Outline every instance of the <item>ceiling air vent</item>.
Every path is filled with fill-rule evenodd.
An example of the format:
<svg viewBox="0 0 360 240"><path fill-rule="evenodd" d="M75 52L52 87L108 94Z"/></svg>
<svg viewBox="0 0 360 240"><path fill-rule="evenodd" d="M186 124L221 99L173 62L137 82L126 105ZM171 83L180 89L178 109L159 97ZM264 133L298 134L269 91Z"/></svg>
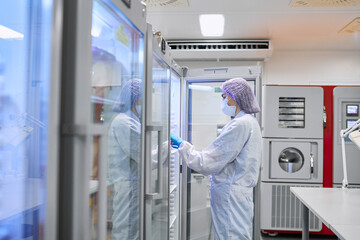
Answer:
<svg viewBox="0 0 360 240"><path fill-rule="evenodd" d="M188 0L144 0L141 2L144 2L148 8L157 7L189 7L189 5Z"/></svg>
<svg viewBox="0 0 360 240"><path fill-rule="evenodd" d="M290 7L338 7L357 6L360 2L360 0L292 0L290 4Z"/></svg>
<svg viewBox="0 0 360 240"><path fill-rule="evenodd" d="M344 28L339 31L339 33L348 33L352 34L356 33L360 33L360 17L356 18L351 22L344 27Z"/></svg>
<svg viewBox="0 0 360 240"><path fill-rule="evenodd" d="M254 60L265 60L269 59L272 53L272 46L270 40L204 40L206 41L198 40L169 40L168 44L172 50L172 57L175 59L186 59L190 60L201 59L231 59Z"/></svg>

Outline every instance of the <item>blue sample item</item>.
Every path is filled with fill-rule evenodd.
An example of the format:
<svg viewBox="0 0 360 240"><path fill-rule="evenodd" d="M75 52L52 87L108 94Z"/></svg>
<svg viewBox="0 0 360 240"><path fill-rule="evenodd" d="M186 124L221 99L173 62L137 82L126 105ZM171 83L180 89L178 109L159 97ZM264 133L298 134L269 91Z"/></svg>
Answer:
<svg viewBox="0 0 360 240"><path fill-rule="evenodd" d="M181 144L184 140L175 134L176 133L171 132L170 135L171 139L171 143L172 147L178 149Z"/></svg>

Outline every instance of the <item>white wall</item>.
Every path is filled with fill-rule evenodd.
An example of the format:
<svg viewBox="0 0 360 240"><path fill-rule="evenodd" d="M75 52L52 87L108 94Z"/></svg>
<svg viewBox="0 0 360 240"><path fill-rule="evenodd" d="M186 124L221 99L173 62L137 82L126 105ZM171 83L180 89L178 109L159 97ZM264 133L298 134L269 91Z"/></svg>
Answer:
<svg viewBox="0 0 360 240"><path fill-rule="evenodd" d="M360 85L360 51L276 51L276 49L270 59L264 63L263 75L262 84L310 85ZM183 61L178 60L178 64L182 66L187 66L190 68L197 68L235 66L257 65L261 64L259 62L241 61Z"/></svg>
<svg viewBox="0 0 360 240"><path fill-rule="evenodd" d="M360 85L360 51L275 51L269 61L265 62L263 76L263 84L275 84L298 85L356 85Z"/></svg>

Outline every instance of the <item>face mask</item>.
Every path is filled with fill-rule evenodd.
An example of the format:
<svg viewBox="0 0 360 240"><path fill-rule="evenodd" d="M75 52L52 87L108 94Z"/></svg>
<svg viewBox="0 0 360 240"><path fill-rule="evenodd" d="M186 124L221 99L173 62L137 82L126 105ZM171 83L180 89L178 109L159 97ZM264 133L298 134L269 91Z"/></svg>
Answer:
<svg viewBox="0 0 360 240"><path fill-rule="evenodd" d="M222 111L224 114L232 117L235 116L236 108L236 106L229 106L228 103L228 99L224 99L223 101L222 99L221 107Z"/></svg>
<svg viewBox="0 0 360 240"><path fill-rule="evenodd" d="M136 110L139 116L140 118L141 116L141 105L135 105Z"/></svg>

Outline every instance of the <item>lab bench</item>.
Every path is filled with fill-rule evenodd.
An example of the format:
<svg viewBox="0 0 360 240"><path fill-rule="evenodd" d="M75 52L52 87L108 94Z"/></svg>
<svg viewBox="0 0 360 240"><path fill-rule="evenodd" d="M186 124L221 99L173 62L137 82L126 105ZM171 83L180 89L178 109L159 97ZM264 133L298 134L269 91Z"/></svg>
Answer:
<svg viewBox="0 0 360 240"><path fill-rule="evenodd" d="M309 223L308 218L309 214L309 210L313 213L330 229L337 235L337 237L343 240L351 240L359 239L360 233L360 189L327 188L317 188L295 187L291 187L290 190L302 203L303 233L302 240L309 240Z"/></svg>

